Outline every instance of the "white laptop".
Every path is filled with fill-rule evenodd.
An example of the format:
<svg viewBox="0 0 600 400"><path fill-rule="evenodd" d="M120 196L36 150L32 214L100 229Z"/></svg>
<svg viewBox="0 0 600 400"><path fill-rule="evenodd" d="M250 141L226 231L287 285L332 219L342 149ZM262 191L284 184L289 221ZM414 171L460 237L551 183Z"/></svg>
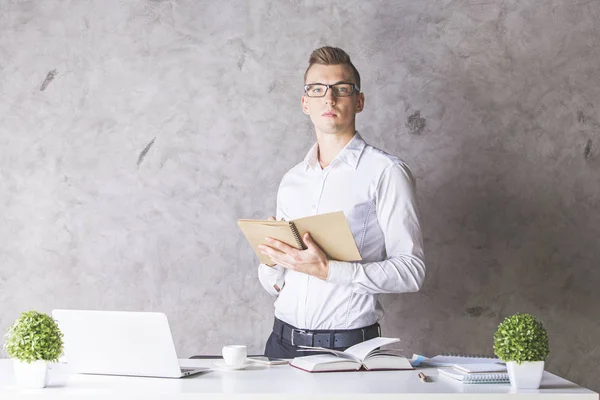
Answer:
<svg viewBox="0 0 600 400"><path fill-rule="evenodd" d="M175 378L187 376L210 370L206 368L180 368L169 325L165 314L152 312L98 311L82 310L62 310L58 309L51 312L64 336L64 351L67 363L78 373Z"/></svg>

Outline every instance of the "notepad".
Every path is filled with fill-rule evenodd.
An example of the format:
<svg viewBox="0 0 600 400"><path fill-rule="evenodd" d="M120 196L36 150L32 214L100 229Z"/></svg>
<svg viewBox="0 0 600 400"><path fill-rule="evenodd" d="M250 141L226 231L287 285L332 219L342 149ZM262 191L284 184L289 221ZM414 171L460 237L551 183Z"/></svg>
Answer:
<svg viewBox="0 0 600 400"><path fill-rule="evenodd" d="M269 265L274 264L270 257L264 255L258 247L259 243L268 245L265 241L265 237L272 237L298 249L303 249L307 248L301 237L308 231L312 238L331 260L346 261L358 261L362 260L352 233L343 211L321 214L288 221L238 219L238 225L254 250L261 263Z"/></svg>
<svg viewBox="0 0 600 400"><path fill-rule="evenodd" d="M454 368L438 368L439 375L451 378L464 384L480 384L503 383L510 383L509 377L507 372L494 372L488 373L484 372L480 373L470 373L461 371Z"/></svg>

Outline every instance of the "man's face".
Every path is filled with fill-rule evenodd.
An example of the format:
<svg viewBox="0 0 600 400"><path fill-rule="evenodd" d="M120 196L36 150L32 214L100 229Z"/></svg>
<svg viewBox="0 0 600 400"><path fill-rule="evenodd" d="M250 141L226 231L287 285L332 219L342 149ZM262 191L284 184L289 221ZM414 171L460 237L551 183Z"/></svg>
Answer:
<svg viewBox="0 0 600 400"><path fill-rule="evenodd" d="M329 88L324 97L309 97L304 94L302 98L302 108L304 113L310 116L313 123L318 134L354 134L355 128L355 117L356 113L361 112L364 105L364 95L355 93L347 97L337 97L333 94L333 90ZM306 84L320 83L329 85L342 82L351 83L356 83L350 66L346 65L325 65L315 64L309 70L306 79Z"/></svg>

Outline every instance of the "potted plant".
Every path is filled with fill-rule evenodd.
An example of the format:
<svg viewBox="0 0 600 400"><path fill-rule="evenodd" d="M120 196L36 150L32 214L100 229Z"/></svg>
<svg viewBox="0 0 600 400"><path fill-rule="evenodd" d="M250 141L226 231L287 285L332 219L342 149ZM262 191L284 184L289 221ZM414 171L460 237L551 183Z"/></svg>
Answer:
<svg viewBox="0 0 600 400"><path fill-rule="evenodd" d="M57 362L63 348L62 333L56 323L49 315L33 311L24 312L8 330L5 336L7 340L4 344L4 349L14 361L14 369L16 381L19 386L31 388L42 388L47 385L48 377L48 362Z"/></svg>
<svg viewBox="0 0 600 400"><path fill-rule="evenodd" d="M546 357L549 353L549 344L547 332L540 321L532 315L518 313L504 319L494 334L494 352L502 361L506 362L510 381L512 386L517 389L538 389L541 382Z"/></svg>

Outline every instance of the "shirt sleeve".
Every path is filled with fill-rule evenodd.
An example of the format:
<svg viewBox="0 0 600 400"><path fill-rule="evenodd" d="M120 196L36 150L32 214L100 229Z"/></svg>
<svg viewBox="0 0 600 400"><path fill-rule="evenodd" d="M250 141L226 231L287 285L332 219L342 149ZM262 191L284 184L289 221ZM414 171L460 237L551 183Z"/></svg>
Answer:
<svg viewBox="0 0 600 400"><path fill-rule="evenodd" d="M286 269L280 265L276 265L271 267L261 263L258 267L258 274L259 280L264 289L272 296L278 296L279 292L275 289L274 285L276 285L282 290L285 284L285 279ZM276 218L278 220L284 217L279 199L279 192L278 190Z"/></svg>
<svg viewBox="0 0 600 400"><path fill-rule="evenodd" d="M278 296L279 292L275 289L274 285L276 285L281 289L283 288L285 281L285 268L279 265L277 265L270 267L264 264L260 264L258 268L258 274L259 280L264 289L272 296Z"/></svg>
<svg viewBox="0 0 600 400"><path fill-rule="evenodd" d="M417 212L415 180L408 166L402 163L396 163L387 168L382 175L376 191L376 212L379 225L383 232L387 259L377 262L345 262L330 260L327 282L343 285L351 285L356 293L365 294L417 292L421 288L426 270L423 254L422 236Z"/></svg>

